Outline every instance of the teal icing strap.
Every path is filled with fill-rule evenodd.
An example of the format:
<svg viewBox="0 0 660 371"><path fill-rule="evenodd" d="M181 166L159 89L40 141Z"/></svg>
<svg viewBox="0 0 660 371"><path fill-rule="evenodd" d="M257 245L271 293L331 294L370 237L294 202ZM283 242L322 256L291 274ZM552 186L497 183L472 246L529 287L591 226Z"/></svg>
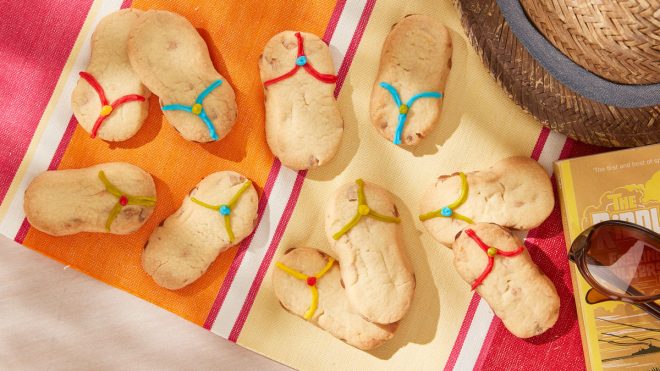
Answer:
<svg viewBox="0 0 660 371"><path fill-rule="evenodd" d="M212 83L203 91L199 95L195 101L196 103L201 104L204 100L211 92L222 84L222 80L217 80Z"/></svg>
<svg viewBox="0 0 660 371"><path fill-rule="evenodd" d="M401 144L402 133L407 117L408 111L417 100L423 98L436 98L438 99L443 97L442 93L436 92L424 92L417 94L412 97L403 105L398 92L393 86L385 82L381 82L379 85L384 88L389 92L399 109L399 117L397 126L393 140L393 143L397 145Z"/></svg>
<svg viewBox="0 0 660 371"><path fill-rule="evenodd" d="M217 80L212 83L198 95L193 106L188 106L180 104L176 104L166 105L162 107L162 111L169 111L178 110L192 113L198 116L207 127L210 137L214 140L218 140L217 134L212 122L208 117L202 105L202 104L205 99L211 92L222 84L222 80Z"/></svg>

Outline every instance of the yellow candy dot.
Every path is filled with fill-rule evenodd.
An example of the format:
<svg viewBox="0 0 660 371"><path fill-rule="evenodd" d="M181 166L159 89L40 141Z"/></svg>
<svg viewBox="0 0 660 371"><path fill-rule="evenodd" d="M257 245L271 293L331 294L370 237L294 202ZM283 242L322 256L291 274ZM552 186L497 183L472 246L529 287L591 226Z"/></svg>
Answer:
<svg viewBox="0 0 660 371"><path fill-rule="evenodd" d="M399 110L401 114L407 114L409 110L409 107L405 104L403 104L401 105Z"/></svg>
<svg viewBox="0 0 660 371"><path fill-rule="evenodd" d="M199 115L201 113L202 109L202 105L198 103L197 103L192 106L192 113Z"/></svg>
<svg viewBox="0 0 660 371"><path fill-rule="evenodd" d="M365 216L369 214L370 212L370 207L369 209L368 205L360 205L358 208L358 213L361 215Z"/></svg>
<svg viewBox="0 0 660 371"><path fill-rule="evenodd" d="M112 106L108 105L104 105L101 110L100 114L103 116L107 116L111 113L113 109Z"/></svg>
<svg viewBox="0 0 660 371"><path fill-rule="evenodd" d="M497 255L497 249L494 247L489 247L487 251L487 255L493 257L496 255Z"/></svg>

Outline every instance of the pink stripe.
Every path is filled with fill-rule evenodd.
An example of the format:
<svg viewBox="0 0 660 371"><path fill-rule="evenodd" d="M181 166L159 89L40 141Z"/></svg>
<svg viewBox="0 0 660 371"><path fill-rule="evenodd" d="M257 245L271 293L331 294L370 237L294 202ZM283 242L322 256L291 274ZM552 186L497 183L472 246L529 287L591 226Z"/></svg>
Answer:
<svg viewBox="0 0 660 371"><path fill-rule="evenodd" d="M22 244L28 232L30 227L29 223L25 217L24 219L14 239L14 240L20 244Z"/></svg>
<svg viewBox="0 0 660 371"><path fill-rule="evenodd" d="M539 159L546 142L549 135L550 131L547 127L543 127L540 133L535 146L530 157L538 162L538 158Z"/></svg>
<svg viewBox="0 0 660 371"><path fill-rule="evenodd" d="M474 293L469 304L466 315L459 331L458 335L446 364L445 363L444 371L448 371L452 370L457 360L460 353L461 348L462 348L473 319L475 313L478 306L480 297L478 294Z"/></svg>
<svg viewBox="0 0 660 371"><path fill-rule="evenodd" d="M329 43L333 36L340 17L346 4L346 0L338 0L332 14L325 32L323 38L322 38L324 42Z"/></svg>
<svg viewBox="0 0 660 371"><path fill-rule="evenodd" d="M362 14L357 26L351 42L344 58L343 62L338 71L335 92L335 97L338 97L349 69L358 48L360 42L363 35L376 2L376 0L368 0L365 6Z"/></svg>
<svg viewBox="0 0 660 371"><path fill-rule="evenodd" d="M281 162L277 159L275 159L266 181L262 195L259 201L257 221L253 233L242 241L241 245L234 258L226 276L215 300L205 322L203 327L207 329L211 329L222 306L229 290L232 284L246 252L251 243L255 233L261 221L276 179L279 173L281 166Z"/></svg>
<svg viewBox="0 0 660 371"><path fill-rule="evenodd" d="M236 342L254 302L257 292L261 285L264 276L271 262L277 247L287 225L297 201L306 175L306 171L300 171L295 182L291 195L279 223L265 257L253 282L243 306L228 338L231 341ZM375 0L368 0L366 4L342 64L338 72L337 77L338 77L334 95L338 96L355 54L360 41L363 35L375 4Z"/></svg>
<svg viewBox="0 0 660 371"><path fill-rule="evenodd" d="M0 50L0 59L3 64L0 74L1 87L0 94L0 122L6 135L0 136L0 147L11 156L0 157L0 201L4 198L28 148L37 126L51 97L59 77L91 6L92 0L75 1L75 2L61 0L42 2L37 6L27 6L21 1L3 1L3 10L0 16L0 39L4 40L3 46Z"/></svg>
<svg viewBox="0 0 660 371"><path fill-rule="evenodd" d="M77 126L77 122L73 116L72 116L59 144L48 168L48 170L53 170L57 169L61 160Z"/></svg>
<svg viewBox="0 0 660 371"><path fill-rule="evenodd" d="M299 171L293 187L293 189L281 218L279 222L267 251L248 293L246 300L236 321L229 336L228 340L236 342L237 338L241 331L249 313L259 288L276 250L280 242L298 199L307 171Z"/></svg>

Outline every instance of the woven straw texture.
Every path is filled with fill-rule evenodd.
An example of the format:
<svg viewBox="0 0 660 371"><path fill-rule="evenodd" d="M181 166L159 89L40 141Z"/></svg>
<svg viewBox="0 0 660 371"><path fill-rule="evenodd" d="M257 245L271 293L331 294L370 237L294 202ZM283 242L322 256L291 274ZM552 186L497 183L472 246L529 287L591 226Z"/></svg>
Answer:
<svg viewBox="0 0 660 371"><path fill-rule="evenodd" d="M614 82L626 84L647 84L660 83L660 0L594 0L586 1L564 0L520 0L529 18L540 32L557 48L574 61L591 72Z"/></svg>
<svg viewBox="0 0 660 371"><path fill-rule="evenodd" d="M462 23L469 38L491 74L514 101L531 114L544 125L578 140L592 144L611 147L624 147L645 145L660 142L660 106L655 106L640 108L622 108L605 105L588 99L574 92L563 85L547 72L526 50L516 38L503 17L495 0L454 0L461 13Z"/></svg>

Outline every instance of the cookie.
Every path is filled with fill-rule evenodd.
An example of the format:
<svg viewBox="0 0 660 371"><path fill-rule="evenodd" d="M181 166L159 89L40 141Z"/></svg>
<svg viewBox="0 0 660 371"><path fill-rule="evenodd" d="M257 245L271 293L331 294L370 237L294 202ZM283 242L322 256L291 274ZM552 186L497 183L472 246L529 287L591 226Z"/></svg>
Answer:
<svg viewBox="0 0 660 371"><path fill-rule="evenodd" d="M454 265L460 276L487 302L509 331L519 338L526 338L542 334L556 323L559 313L560 301L555 287L550 279L534 263L521 241L504 228L495 224L485 223L475 223L459 233L453 245Z"/></svg>
<svg viewBox="0 0 660 371"><path fill-rule="evenodd" d="M357 348L364 350L369 350L377 347L394 336L398 323L383 325L371 323L363 318L353 309L342 286L338 263L332 258L317 250L308 248L297 248L289 251L280 258L273 271L272 279L274 291L282 306L290 312L312 323L336 337Z"/></svg>
<svg viewBox="0 0 660 371"><path fill-rule="evenodd" d="M272 37L265 47L259 62L261 79L264 86L266 117L266 136L269 147L285 166L297 170L308 169L324 165L332 159L338 151L343 132L343 121L334 94L336 78L330 53L328 47L320 38L313 34L290 31L284 31Z"/></svg>
<svg viewBox="0 0 660 371"><path fill-rule="evenodd" d="M128 34L143 12L135 9L124 9L105 16L99 23L92 36L90 61L84 72L80 72L80 77L73 91L71 101L73 113L81 127L89 133L92 138L98 137L107 141L124 141L135 135L141 127L148 114L148 99L151 93L143 84L130 65L127 52Z"/></svg>
<svg viewBox="0 0 660 371"><path fill-rule="evenodd" d="M146 86L159 97L162 110L166 118L185 139L198 142L207 142L221 139L229 133L236 119L237 111L234 92L229 83L213 66L206 43L190 22L178 14L161 10L148 10L140 17L130 32L128 42L128 53L131 65Z"/></svg>
<svg viewBox="0 0 660 371"><path fill-rule="evenodd" d="M446 27L433 18L422 15L412 15L403 19L392 28L383 45L378 72L372 91L370 106L371 121L381 135L395 144L417 145L438 122L441 113L445 83L451 67L452 44L449 32Z"/></svg>
<svg viewBox="0 0 660 371"><path fill-rule="evenodd" d="M138 167L127 163L116 162L102 164L80 169L47 171L33 179L26 190L24 197L24 209L26 217L31 226L49 235L58 236L70 235L82 232L103 232L115 234L127 234L138 230L152 214L156 201L156 188L151 175Z"/></svg>
<svg viewBox="0 0 660 371"><path fill-rule="evenodd" d="M238 244L253 231L257 215L258 196L250 180L235 172L223 171L208 175L196 186L184 200L181 207L161 224L151 235L145 247L142 258L143 268L159 286L173 290L183 288L201 277L220 253Z"/></svg>
<svg viewBox="0 0 660 371"><path fill-rule="evenodd" d="M411 303L415 287L415 279L402 241L400 222L397 209L389 192L378 186L359 179L355 182L342 185L330 199L325 218L326 235L341 265L341 274L349 301L355 310L366 319L371 322L382 324L397 322L405 315Z"/></svg>
<svg viewBox="0 0 660 371"><path fill-rule="evenodd" d="M434 184L423 195L420 207L420 219L429 233L438 241L449 246L454 239L455 235L469 224L476 222L486 222L495 223L512 229L527 230L539 226L550 214L554 206L554 197L551 182L545 170L534 160L526 157L510 157L500 161L488 169L469 173L458 173L440 176Z"/></svg>

